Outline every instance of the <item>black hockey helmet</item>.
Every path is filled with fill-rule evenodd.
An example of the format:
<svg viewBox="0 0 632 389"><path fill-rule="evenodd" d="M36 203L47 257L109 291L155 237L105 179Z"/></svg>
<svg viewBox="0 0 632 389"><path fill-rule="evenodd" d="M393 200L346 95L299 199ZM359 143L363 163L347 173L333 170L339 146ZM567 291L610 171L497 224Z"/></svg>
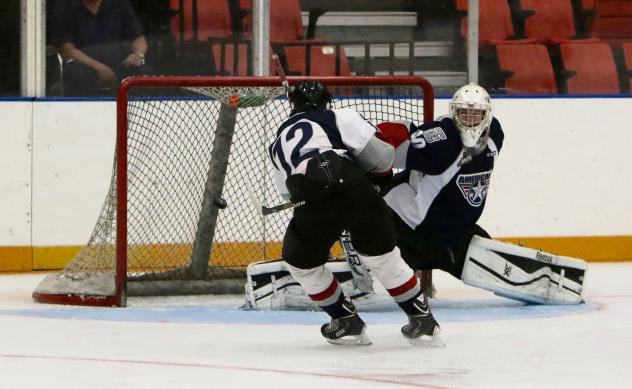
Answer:
<svg viewBox="0 0 632 389"><path fill-rule="evenodd" d="M292 108L291 114L299 113L311 108L326 109L328 104L332 101L331 95L325 84L319 81L311 80L303 80L290 92L288 97Z"/></svg>

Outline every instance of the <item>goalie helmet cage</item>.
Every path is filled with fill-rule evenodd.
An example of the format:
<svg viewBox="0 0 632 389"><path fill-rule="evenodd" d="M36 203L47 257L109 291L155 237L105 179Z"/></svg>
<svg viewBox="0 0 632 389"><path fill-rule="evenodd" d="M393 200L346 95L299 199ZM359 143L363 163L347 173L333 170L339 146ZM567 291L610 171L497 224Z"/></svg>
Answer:
<svg viewBox="0 0 632 389"><path fill-rule="evenodd" d="M46 303L106 306L126 306L127 295L156 295L222 293L243 293L245 280L245 267L253 261L279 259L284 232L292 213L286 211L263 217L248 200L247 187L251 188L265 204L283 203L273 183L267 148L272 141L280 124L289 117L290 108L278 77L210 77L144 76L125 79L118 89L116 153L110 187L89 241L63 270L44 279L33 293L34 301ZM374 124L388 120L432 121L434 98L432 85L421 76L386 77L319 77L329 88L333 96L332 108L353 108ZM431 272L422 275L422 287L429 291ZM289 84L294 86L306 78L288 77ZM340 247L334 247L331 255L342 254Z"/></svg>

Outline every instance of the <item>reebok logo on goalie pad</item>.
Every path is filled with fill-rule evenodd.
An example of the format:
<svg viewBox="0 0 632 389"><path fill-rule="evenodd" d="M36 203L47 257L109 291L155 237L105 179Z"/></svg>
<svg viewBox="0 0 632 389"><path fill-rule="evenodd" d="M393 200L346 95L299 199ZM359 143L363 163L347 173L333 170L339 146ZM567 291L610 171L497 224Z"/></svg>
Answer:
<svg viewBox="0 0 632 389"><path fill-rule="evenodd" d="M461 175L458 176L456 182L460 190L464 197L471 206L478 207L482 204L486 196L489 186L491 170L486 172L473 174Z"/></svg>

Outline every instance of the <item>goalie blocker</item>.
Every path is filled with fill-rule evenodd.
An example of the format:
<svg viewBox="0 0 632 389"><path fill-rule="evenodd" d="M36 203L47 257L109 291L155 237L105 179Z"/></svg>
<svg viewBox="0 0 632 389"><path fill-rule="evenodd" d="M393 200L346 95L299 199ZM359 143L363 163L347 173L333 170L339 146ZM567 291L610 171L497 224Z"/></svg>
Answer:
<svg viewBox="0 0 632 389"><path fill-rule="evenodd" d="M461 279L466 284L491 291L500 296L530 303L547 304L574 304L583 303L583 286L587 263L582 260L550 254L542 251L500 242L478 236L474 236L471 241L466 255Z"/></svg>

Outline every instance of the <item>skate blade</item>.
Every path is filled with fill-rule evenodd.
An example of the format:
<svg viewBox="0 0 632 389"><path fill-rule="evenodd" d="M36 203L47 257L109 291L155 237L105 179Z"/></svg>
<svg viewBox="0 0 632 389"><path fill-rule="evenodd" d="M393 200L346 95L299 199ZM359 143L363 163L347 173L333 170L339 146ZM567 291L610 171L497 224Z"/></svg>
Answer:
<svg viewBox="0 0 632 389"><path fill-rule="evenodd" d="M431 336L427 335L421 335L423 336L414 339L406 338L410 344L417 347L436 348L442 348L446 346L446 345L438 335Z"/></svg>
<svg viewBox="0 0 632 389"><path fill-rule="evenodd" d="M442 348L446 346L446 345L439 336L440 328L436 326L433 332L433 335L423 335L419 337L415 338L406 338L411 345L420 347L435 348Z"/></svg>
<svg viewBox="0 0 632 389"><path fill-rule="evenodd" d="M360 335L354 335L346 336L342 338L338 339L325 339L330 343L336 345L349 345L353 346L356 345L367 346L372 344L372 342L364 329Z"/></svg>

